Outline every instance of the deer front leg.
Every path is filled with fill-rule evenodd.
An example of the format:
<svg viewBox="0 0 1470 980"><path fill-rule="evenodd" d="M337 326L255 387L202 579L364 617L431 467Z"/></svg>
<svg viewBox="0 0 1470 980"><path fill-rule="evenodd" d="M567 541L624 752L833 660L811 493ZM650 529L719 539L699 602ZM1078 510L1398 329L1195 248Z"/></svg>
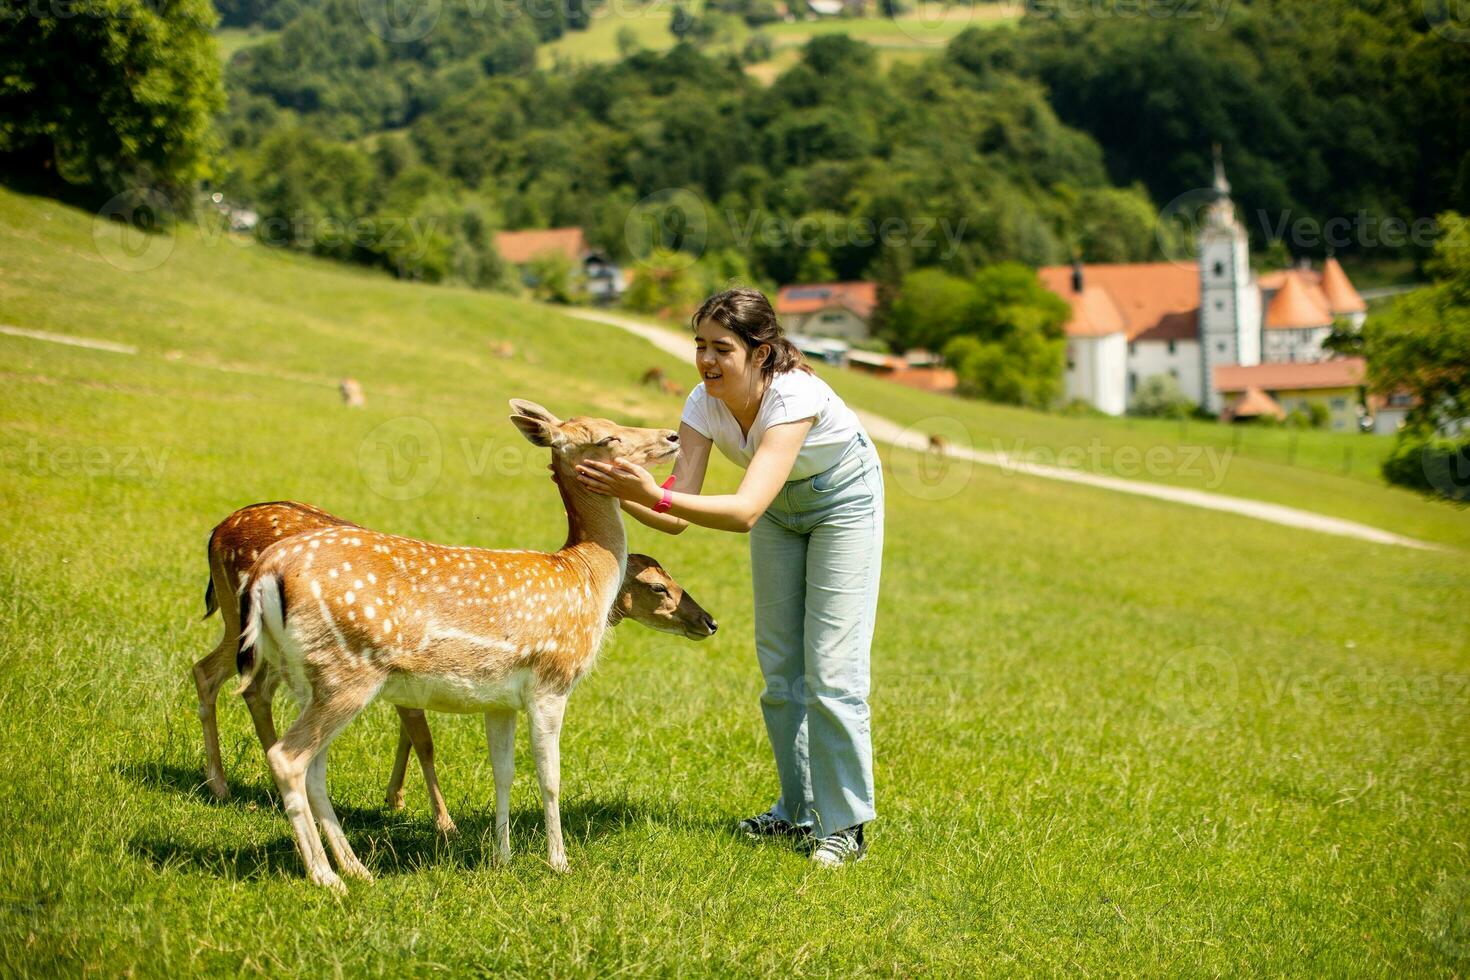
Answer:
<svg viewBox="0 0 1470 980"><path fill-rule="evenodd" d="M410 739L419 761L425 780L434 821L438 831L447 836L457 835L457 829L449 815L437 778L434 762L433 742L424 711L420 709L400 709L400 718L403 730Z"/></svg>
<svg viewBox="0 0 1470 980"><path fill-rule="evenodd" d="M496 815L495 822L499 864L506 865L511 857L509 826L510 796L514 775L516 712L512 710L496 709L485 712L486 739L493 770Z"/></svg>
<svg viewBox="0 0 1470 980"><path fill-rule="evenodd" d="M195 663L191 672L195 683L199 701L198 711L204 735L206 755L205 775L208 786L216 799L222 802L231 798L221 759L216 713L219 691L234 670L234 641L227 635L212 652Z"/></svg>
<svg viewBox="0 0 1470 980"><path fill-rule="evenodd" d="M560 772L559 741L567 696L536 692L528 701L527 708L532 749L542 796L548 844L548 860L553 870L564 873L568 868L560 820L559 805Z"/></svg>

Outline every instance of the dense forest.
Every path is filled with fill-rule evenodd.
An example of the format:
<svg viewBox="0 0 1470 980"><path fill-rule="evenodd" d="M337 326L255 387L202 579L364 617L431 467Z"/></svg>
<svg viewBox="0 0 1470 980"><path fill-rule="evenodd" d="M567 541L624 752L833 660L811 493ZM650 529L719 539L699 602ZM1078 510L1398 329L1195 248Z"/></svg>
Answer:
<svg viewBox="0 0 1470 980"><path fill-rule="evenodd" d="M421 278L493 286L508 281L491 245L494 229L578 224L610 255L674 271L644 282L698 291L675 274L697 252L706 280L743 276L767 286L804 279L871 276L893 284L916 268L967 276L995 261L1140 260L1161 252L1159 209L1208 183L1210 144L1222 143L1237 202L1259 249L1286 231L1290 253L1427 251L1427 242L1383 243L1383 220L1424 221L1443 209L1470 210L1470 50L1432 2L1413 0L1253 0L1224 6L1032 3L1016 28L968 29L927 60L881 69L874 48L843 36L819 36L768 86L748 75L737 55L700 48L698 30L667 52L638 51L613 64L537 69L537 45L585 25L603 0L445 0L413 8L433 15L422 23L380 0L217 0L221 23L273 29L236 53L218 78L206 62L208 17L200 0L97 0L121 12L117 18L13 18L0 36L0 173L16 179L38 169L104 196L137 185L166 187L174 199L201 176L233 202L260 212L262 237ZM78 73L85 49L131 47L148 71L122 70L124 56ZM718 6L765 18L766 7L723 0ZM1330 232L1312 239L1289 233L1303 222ZM76 88L76 98L35 98Z"/></svg>

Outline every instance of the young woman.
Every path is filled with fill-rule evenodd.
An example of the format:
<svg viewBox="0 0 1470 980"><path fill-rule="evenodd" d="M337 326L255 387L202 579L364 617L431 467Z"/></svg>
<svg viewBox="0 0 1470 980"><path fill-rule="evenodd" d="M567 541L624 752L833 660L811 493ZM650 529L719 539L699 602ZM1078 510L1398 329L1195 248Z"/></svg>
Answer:
<svg viewBox="0 0 1470 980"><path fill-rule="evenodd" d="M767 298L755 289L731 289L709 298L692 317L700 382L685 403L679 433L680 453L671 482L661 487L644 468L624 462L587 464L578 475L589 488L619 497L625 511L649 527L676 535L690 524L750 534L757 657L766 682L761 703L779 777L780 797L767 812L742 820L737 827L752 838L788 838L810 846L812 860L831 867L859 860L867 853L862 826L875 816L869 714L869 657L879 583L884 517L884 487L877 453L852 410L803 364L800 353L783 334ZM701 495L712 444L746 472L734 494Z"/></svg>

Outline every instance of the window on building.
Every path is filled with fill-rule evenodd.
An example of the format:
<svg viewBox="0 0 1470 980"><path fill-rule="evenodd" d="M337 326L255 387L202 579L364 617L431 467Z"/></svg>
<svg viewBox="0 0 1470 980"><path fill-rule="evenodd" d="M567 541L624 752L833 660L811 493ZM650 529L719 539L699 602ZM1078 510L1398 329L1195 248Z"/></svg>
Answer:
<svg viewBox="0 0 1470 980"><path fill-rule="evenodd" d="M1070 371L1075 368L1074 355L1073 349L1069 346L1066 350L1066 369Z"/></svg>
<svg viewBox="0 0 1470 980"><path fill-rule="evenodd" d="M1128 353L1130 356L1136 353L1136 347L1135 343L1130 341L1127 346Z"/></svg>
<svg viewBox="0 0 1470 980"><path fill-rule="evenodd" d="M1128 394L1133 394L1136 388L1137 380L1137 373L1130 371L1128 375Z"/></svg>
<svg viewBox="0 0 1470 980"><path fill-rule="evenodd" d="M820 320L825 323L840 322L845 319L842 313L828 312L821 315Z"/></svg>
<svg viewBox="0 0 1470 980"><path fill-rule="evenodd" d="M1215 277L1220 279L1224 274L1224 267L1222 262L1216 261L1213 268Z"/></svg>
<svg viewBox="0 0 1470 980"><path fill-rule="evenodd" d="M1333 411L1343 411L1346 407L1346 399L1342 397L1338 397L1331 399L1330 405Z"/></svg>
<svg viewBox="0 0 1470 980"><path fill-rule="evenodd" d="M1224 306L1223 300L1216 299L1215 304L1215 308L1218 310L1223 310Z"/></svg>
<svg viewBox="0 0 1470 980"><path fill-rule="evenodd" d="M1167 350L1170 355L1176 354L1176 342L1172 339L1167 342Z"/></svg>
<svg viewBox="0 0 1470 980"><path fill-rule="evenodd" d="M1171 377L1178 379L1178 371L1174 368L1170 368L1168 372Z"/></svg>
<svg viewBox="0 0 1470 980"><path fill-rule="evenodd" d="M1225 353L1227 345L1224 341L1218 341L1216 345L1218 353Z"/></svg>

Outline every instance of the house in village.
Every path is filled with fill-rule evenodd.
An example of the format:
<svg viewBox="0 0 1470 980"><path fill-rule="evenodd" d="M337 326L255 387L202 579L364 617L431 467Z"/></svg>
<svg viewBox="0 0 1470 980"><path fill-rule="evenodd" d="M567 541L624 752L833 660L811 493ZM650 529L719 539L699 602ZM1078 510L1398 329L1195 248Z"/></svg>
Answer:
<svg viewBox="0 0 1470 980"><path fill-rule="evenodd" d="M1338 262L1330 256L1319 272L1304 266L1255 276L1250 267L1246 232L1237 217L1217 149L1215 162L1214 197L1205 214L1197 238L1197 261L1173 262L1052 266L1037 270L1042 284L1068 302L1073 312L1067 326L1066 396L1081 399L1110 414L1123 414L1141 380L1156 374L1173 375L1185 395L1214 413L1222 413L1255 386L1263 393L1284 392L1296 400L1325 398L1334 421L1338 416L1330 406L1344 396L1356 407L1356 397L1339 395L1336 387L1314 388L1314 365L1332 358L1321 346L1337 318L1361 327L1367 308ZM1257 396L1245 408L1272 414Z"/></svg>
<svg viewBox="0 0 1470 980"><path fill-rule="evenodd" d="M779 289L774 309L783 328L787 333L842 340L850 343L871 338L871 320L878 304L877 283L863 281L788 285Z"/></svg>
<svg viewBox="0 0 1470 980"><path fill-rule="evenodd" d="M1215 369L1215 386L1226 403L1221 417L1230 421L1267 416L1282 420L1293 411L1309 412L1314 403L1326 408L1329 429L1341 432L1359 432L1360 391L1365 375L1365 360L1358 356L1308 362L1290 361L1269 362L1251 366L1221 365Z"/></svg>
<svg viewBox="0 0 1470 980"><path fill-rule="evenodd" d="M533 259L546 255L564 255L570 262L574 277L594 302L609 303L616 301L622 294L626 286L622 270L600 251L590 248L580 227L560 228L497 232L494 245L501 256L520 270L523 282L533 288L536 284L530 267Z"/></svg>

